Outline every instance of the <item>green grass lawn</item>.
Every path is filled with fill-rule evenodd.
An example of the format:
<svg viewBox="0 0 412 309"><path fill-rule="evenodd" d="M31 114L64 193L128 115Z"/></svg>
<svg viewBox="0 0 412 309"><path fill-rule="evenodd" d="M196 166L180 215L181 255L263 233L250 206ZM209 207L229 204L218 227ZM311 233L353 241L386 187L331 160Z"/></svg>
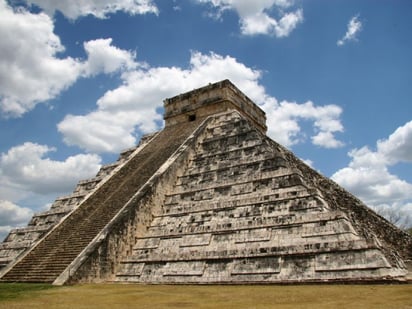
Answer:
<svg viewBox="0 0 412 309"><path fill-rule="evenodd" d="M46 285L18 284L0 284L0 308L29 308L33 309L68 308L149 308L153 309L160 308L273 308L339 308L343 309L352 308L374 308L412 309L412 285L307 285L285 286L270 285L244 286L217 285L211 286L177 285L131 285L97 284L56 287Z"/></svg>
<svg viewBox="0 0 412 309"><path fill-rule="evenodd" d="M0 284L0 304L5 301L7 300L16 299L21 299L25 297L34 294L31 292L43 291L47 289L51 289L55 287L54 286L47 284L23 284L19 283L13 284L6 284L2 283L4 284ZM36 295L35 292L34 295Z"/></svg>

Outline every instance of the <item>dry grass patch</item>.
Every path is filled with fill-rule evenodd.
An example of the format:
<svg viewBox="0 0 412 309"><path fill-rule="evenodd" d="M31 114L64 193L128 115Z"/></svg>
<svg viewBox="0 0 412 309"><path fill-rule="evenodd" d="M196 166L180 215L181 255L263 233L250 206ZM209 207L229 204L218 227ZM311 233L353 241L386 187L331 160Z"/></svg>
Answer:
<svg viewBox="0 0 412 309"><path fill-rule="evenodd" d="M291 286L206 286L180 285L176 286L168 285L124 285L105 284L101 285L82 285L45 289L28 288L25 294L20 291L17 298L1 298L7 289L7 285L0 285L0 308L30 308L34 309L65 308L152 308L228 308L318 308L383 308L412 309L412 285L313 285Z"/></svg>

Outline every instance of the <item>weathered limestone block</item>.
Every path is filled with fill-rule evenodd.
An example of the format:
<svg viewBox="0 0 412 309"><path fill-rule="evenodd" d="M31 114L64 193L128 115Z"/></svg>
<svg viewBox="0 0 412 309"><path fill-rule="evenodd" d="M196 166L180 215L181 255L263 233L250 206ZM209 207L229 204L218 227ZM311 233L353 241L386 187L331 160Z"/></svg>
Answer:
<svg viewBox="0 0 412 309"><path fill-rule="evenodd" d="M280 273L281 269L281 257L268 257L270 258L248 259L243 259L235 260L232 264L231 276L242 275L268 274L276 274Z"/></svg>
<svg viewBox="0 0 412 309"><path fill-rule="evenodd" d="M50 227L61 220L67 213L69 213L72 208L70 207L58 207L60 208L51 209L51 210L35 214L33 216L28 225L31 226L38 226L36 227L45 226Z"/></svg>
<svg viewBox="0 0 412 309"><path fill-rule="evenodd" d="M79 181L73 193L76 194L86 194L92 191L100 182L103 178L104 177L95 177L93 178Z"/></svg>
<svg viewBox="0 0 412 309"><path fill-rule="evenodd" d="M52 204L51 209L52 210L60 209L65 208L72 209L79 205L84 198L85 198L86 194L85 192L77 192L66 196L62 196L56 199L56 201Z"/></svg>
<svg viewBox="0 0 412 309"><path fill-rule="evenodd" d="M202 276L204 271L205 266L205 262L203 261L197 262L199 261L191 261L189 262L184 262L166 263L162 270L162 275L165 276Z"/></svg>
<svg viewBox="0 0 412 309"><path fill-rule="evenodd" d="M338 252L330 253L324 253L316 256L315 265L315 271L320 272L324 271L328 272L335 271L354 270L365 269L369 269L390 268L390 265L386 259L382 255L378 250L370 250L366 251L354 251L348 254L344 255Z"/></svg>
<svg viewBox="0 0 412 309"><path fill-rule="evenodd" d="M117 161L111 164L103 165L100 169L96 176L97 177L104 177L108 176L112 172L120 165L120 161Z"/></svg>

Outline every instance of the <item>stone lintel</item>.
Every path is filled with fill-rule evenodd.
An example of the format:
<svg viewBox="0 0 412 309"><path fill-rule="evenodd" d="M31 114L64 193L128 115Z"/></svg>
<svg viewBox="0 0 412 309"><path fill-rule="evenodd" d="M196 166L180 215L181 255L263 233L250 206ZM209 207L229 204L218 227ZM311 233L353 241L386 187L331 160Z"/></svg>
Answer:
<svg viewBox="0 0 412 309"><path fill-rule="evenodd" d="M198 117L204 117L233 109L237 110L254 124L261 132L265 134L267 130L265 112L262 110L235 86L228 80L224 80L189 92L164 100L164 106L165 110L164 114L165 124L167 126L194 120Z"/></svg>

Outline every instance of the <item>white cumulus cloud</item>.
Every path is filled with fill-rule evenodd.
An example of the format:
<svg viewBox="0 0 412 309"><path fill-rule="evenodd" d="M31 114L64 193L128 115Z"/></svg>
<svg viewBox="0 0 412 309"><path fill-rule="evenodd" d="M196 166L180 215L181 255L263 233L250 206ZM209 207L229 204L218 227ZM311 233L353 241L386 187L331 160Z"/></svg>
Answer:
<svg viewBox="0 0 412 309"><path fill-rule="evenodd" d="M268 121L268 134L277 141L282 144L289 147L304 141L305 135L298 122L305 121L313 121L314 132L311 138L313 144L327 148L337 148L343 146L342 142L336 139L334 134L338 132L343 132L343 126L340 121L340 116L343 110L338 106L333 104L324 106L316 106L313 102L309 101L301 104L294 102L283 101L278 103L275 98L266 98L262 106L266 113Z"/></svg>
<svg viewBox="0 0 412 309"><path fill-rule="evenodd" d="M26 2L30 4L34 4L46 11L49 15L53 15L55 11L59 11L67 17L71 19L76 19L82 16L92 15L98 18L106 18L108 14L115 13L119 11L122 11L132 15L152 13L158 14L158 10L155 4L150 0L57 0L59 1L51 0L27 0Z"/></svg>
<svg viewBox="0 0 412 309"><path fill-rule="evenodd" d="M358 33L362 30L362 24L360 20L358 15L357 15L353 17L352 17L349 22L347 26L347 30L345 34L342 39L338 40L337 43L338 46L341 46L345 44L350 41L356 41Z"/></svg>
<svg viewBox="0 0 412 309"><path fill-rule="evenodd" d="M386 159L389 163L406 162L412 162L412 121L411 121L400 127L385 140L378 140L377 145L378 152L382 154Z"/></svg>
<svg viewBox="0 0 412 309"><path fill-rule="evenodd" d="M284 101L280 103L273 97L266 94L264 87L258 83L261 76L260 71L248 67L231 56L222 56L214 53L204 54L194 51L191 56L189 68L169 67L154 67L139 65L137 69L123 74L123 84L119 87L105 93L97 102L97 109L88 114L82 115L68 115L58 125L58 130L63 134L65 142L70 145L76 145L88 151L95 152L116 152L135 144L137 133L151 132L160 128L162 120L162 116L158 109L162 107L163 99L224 79L229 79L255 102L267 112L269 135L285 145L290 146L301 141L303 135L298 122L303 121L312 121L314 130L312 142L317 145L329 148L339 147L343 144L335 138L334 133L344 131L340 121L341 110L337 105L317 106L312 102L308 102L301 104Z"/></svg>
<svg viewBox="0 0 412 309"><path fill-rule="evenodd" d="M57 125L59 130L64 136L64 141L70 145L77 145L88 151L97 152L117 152L122 149L132 146L136 143L135 129L141 132L150 132L159 129L159 125L162 121L162 115L157 112L163 105L163 100L168 97L203 86L207 83L229 78L240 87L253 91L261 91L255 82L260 73L248 68L231 57L223 57L213 53L207 56L194 51L191 58L189 70L175 67L155 67L141 66L136 70L123 74L123 84L118 88L108 91L97 101L97 110L85 115L69 115Z"/></svg>
<svg viewBox="0 0 412 309"><path fill-rule="evenodd" d="M289 36L292 31L297 27L297 25L303 22L303 9L297 9L293 11L285 12L289 8L293 5L293 1L283 0L258 0L254 1L242 0L196 0L200 3L205 3L210 5L217 10L216 15L217 16L221 17L224 11L229 10L234 10L239 15L240 21L241 33L245 35L253 35L262 34L273 35L279 38ZM273 17L269 12L274 8L278 8L279 17Z"/></svg>
<svg viewBox="0 0 412 309"><path fill-rule="evenodd" d="M16 11L9 7L4 0L0 0L0 88L0 109L4 114L12 116L20 116L28 110L32 109L37 103L49 100L71 85L77 78L81 70L81 66L77 60L72 58L59 59L56 55L64 50L59 38L53 32L53 21L44 13L33 14L21 9Z"/></svg>
<svg viewBox="0 0 412 309"><path fill-rule="evenodd" d="M389 168L394 165L403 162L411 162L410 150L412 145L412 121L400 127L386 139L377 141L376 152L365 146L359 149L354 149L350 151L348 155L352 158L348 166L336 172L332 177L332 179L359 197L369 205L377 209L383 209L388 208L400 211L408 209L412 215L412 209L409 209L412 199L412 184L391 173Z"/></svg>
<svg viewBox="0 0 412 309"><path fill-rule="evenodd" d="M26 143L10 148L7 152L0 154L0 238L4 238L11 229L17 226L25 226L33 214L33 210L39 211L48 209L47 205L50 201L55 199L57 195L67 194L73 190L80 179L86 179L95 176L99 169L101 160L99 156L91 154L81 154L70 156L63 161L53 160L48 155L56 149L48 146L27 142ZM29 205L30 208L19 206L19 205Z"/></svg>
<svg viewBox="0 0 412 309"><path fill-rule="evenodd" d="M9 201L5 200L0 200L0 229L6 225L7 227L10 225L17 226L21 225L26 224L33 214L33 212L30 208L21 207Z"/></svg>
<svg viewBox="0 0 412 309"><path fill-rule="evenodd" d="M84 48L87 54L87 60L84 64L84 75L95 75L101 73L109 74L118 71L119 69L123 69L127 70L135 68L136 64L134 60L136 56L134 52L131 52L120 49L112 45L112 38L106 39L100 39L89 41L84 43Z"/></svg>
<svg viewBox="0 0 412 309"><path fill-rule="evenodd" d="M59 37L53 33L54 27L52 19L47 15L43 13L34 14L20 8L15 10L9 6L4 0L0 0L0 111L4 116L13 117L18 117L31 110L38 104L52 99L76 82L79 77L89 77L101 73L111 73L121 70L127 70L135 67L134 60L135 56L134 52L122 50L111 45L111 39L98 39L83 43L88 58L84 60L68 57L60 59L59 55L64 49Z"/></svg>
<svg viewBox="0 0 412 309"><path fill-rule="evenodd" d="M44 194L70 192L74 189L76 183L81 179L89 178L95 175L100 167L100 157L94 154L80 154L69 157L63 161L58 161L50 159L47 154L55 150L50 147L29 142L24 143L24 144L10 148L7 153L2 153L0 159L0 186L7 187L17 190L22 190L37 194Z"/></svg>
<svg viewBox="0 0 412 309"><path fill-rule="evenodd" d="M394 203L408 198L412 198L412 185L390 173L386 159L379 153L373 151L366 147L352 150L349 154L352 160L348 166L336 172L332 177L337 182L358 196L368 204L372 206L377 205L377 203Z"/></svg>
<svg viewBox="0 0 412 309"><path fill-rule="evenodd" d="M5 200L0 200L0 241L3 241L11 229L15 227L21 226L25 226L32 216L33 212L30 208L21 207L9 201Z"/></svg>

